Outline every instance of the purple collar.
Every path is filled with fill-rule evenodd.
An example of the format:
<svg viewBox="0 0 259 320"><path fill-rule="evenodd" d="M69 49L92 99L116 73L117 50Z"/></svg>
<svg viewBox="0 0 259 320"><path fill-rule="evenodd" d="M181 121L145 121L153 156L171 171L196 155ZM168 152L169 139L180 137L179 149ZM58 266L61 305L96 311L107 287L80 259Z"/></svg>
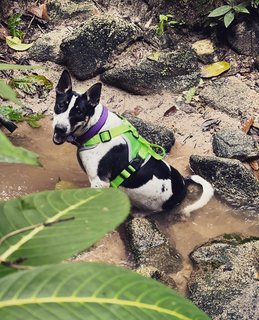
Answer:
<svg viewBox="0 0 259 320"><path fill-rule="evenodd" d="M69 142L76 145L81 145L85 142L89 140L99 132L105 123L107 119L108 115L108 109L104 106L103 105L102 113L98 121L85 133L82 136L76 137L73 135L72 134L67 137L67 142Z"/></svg>

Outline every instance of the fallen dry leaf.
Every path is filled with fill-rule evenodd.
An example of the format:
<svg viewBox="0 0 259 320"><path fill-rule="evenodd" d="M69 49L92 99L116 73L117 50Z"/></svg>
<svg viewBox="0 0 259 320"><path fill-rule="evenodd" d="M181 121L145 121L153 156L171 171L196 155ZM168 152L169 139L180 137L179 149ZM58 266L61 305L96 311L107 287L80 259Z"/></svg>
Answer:
<svg viewBox="0 0 259 320"><path fill-rule="evenodd" d="M249 162L249 164L254 171L258 171L259 169L259 160L253 160Z"/></svg>
<svg viewBox="0 0 259 320"><path fill-rule="evenodd" d="M165 111L164 115L162 116L168 117L172 115L177 112L177 108L174 106L172 106L172 107Z"/></svg>
<svg viewBox="0 0 259 320"><path fill-rule="evenodd" d="M42 4L38 6L36 5L31 5L31 6L27 8L27 11L33 15L37 17L46 21L50 20L49 19L47 11L47 7L45 3Z"/></svg>
<svg viewBox="0 0 259 320"><path fill-rule="evenodd" d="M0 39L5 40L7 36L8 36L10 35L8 29L1 25L0 26Z"/></svg>
<svg viewBox="0 0 259 320"><path fill-rule="evenodd" d="M246 133L248 133L250 129L254 122L254 117L252 116L248 117L250 118L246 118L242 124L241 130Z"/></svg>

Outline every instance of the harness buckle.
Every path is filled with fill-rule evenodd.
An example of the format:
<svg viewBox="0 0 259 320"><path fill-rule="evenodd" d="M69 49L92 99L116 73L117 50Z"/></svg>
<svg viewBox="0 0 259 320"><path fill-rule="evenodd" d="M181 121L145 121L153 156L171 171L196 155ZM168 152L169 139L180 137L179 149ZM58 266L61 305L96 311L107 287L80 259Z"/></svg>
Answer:
<svg viewBox="0 0 259 320"><path fill-rule="evenodd" d="M100 139L102 143L110 141L112 138L112 137L109 130L105 130L107 131L104 131L100 133L99 134Z"/></svg>

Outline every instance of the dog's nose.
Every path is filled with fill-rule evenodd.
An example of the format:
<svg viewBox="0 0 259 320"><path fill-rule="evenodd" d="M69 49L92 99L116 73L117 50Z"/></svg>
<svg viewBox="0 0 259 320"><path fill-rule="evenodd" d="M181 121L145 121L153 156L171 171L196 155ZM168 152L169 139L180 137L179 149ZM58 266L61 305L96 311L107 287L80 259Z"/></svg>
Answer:
<svg viewBox="0 0 259 320"><path fill-rule="evenodd" d="M62 135L66 135L65 134L67 130L65 126L57 125L56 124L54 131L55 129L55 133Z"/></svg>

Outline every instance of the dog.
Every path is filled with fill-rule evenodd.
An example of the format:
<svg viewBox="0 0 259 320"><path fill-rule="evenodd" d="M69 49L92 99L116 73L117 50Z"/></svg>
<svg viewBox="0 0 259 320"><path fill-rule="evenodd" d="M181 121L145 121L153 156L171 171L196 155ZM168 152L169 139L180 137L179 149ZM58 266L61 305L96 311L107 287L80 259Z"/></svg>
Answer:
<svg viewBox="0 0 259 320"><path fill-rule="evenodd" d="M139 136L137 131L129 122L118 115L110 111L100 103L102 83L97 83L92 86L83 94L79 94L72 90L72 84L71 77L68 71L64 70L58 82L56 89L56 101L54 109L53 127L54 131L53 142L58 145L62 144L67 141L76 145L78 160L82 168L88 175L91 187L95 188L118 187L123 187L135 207L154 212L167 211L179 204L185 198L187 190L187 181L193 181L201 185L203 189L200 199L185 208L182 213L188 217L191 212L205 206L213 195L212 185L198 175L194 175L185 178L174 168L165 162L162 158L143 137Z"/></svg>

